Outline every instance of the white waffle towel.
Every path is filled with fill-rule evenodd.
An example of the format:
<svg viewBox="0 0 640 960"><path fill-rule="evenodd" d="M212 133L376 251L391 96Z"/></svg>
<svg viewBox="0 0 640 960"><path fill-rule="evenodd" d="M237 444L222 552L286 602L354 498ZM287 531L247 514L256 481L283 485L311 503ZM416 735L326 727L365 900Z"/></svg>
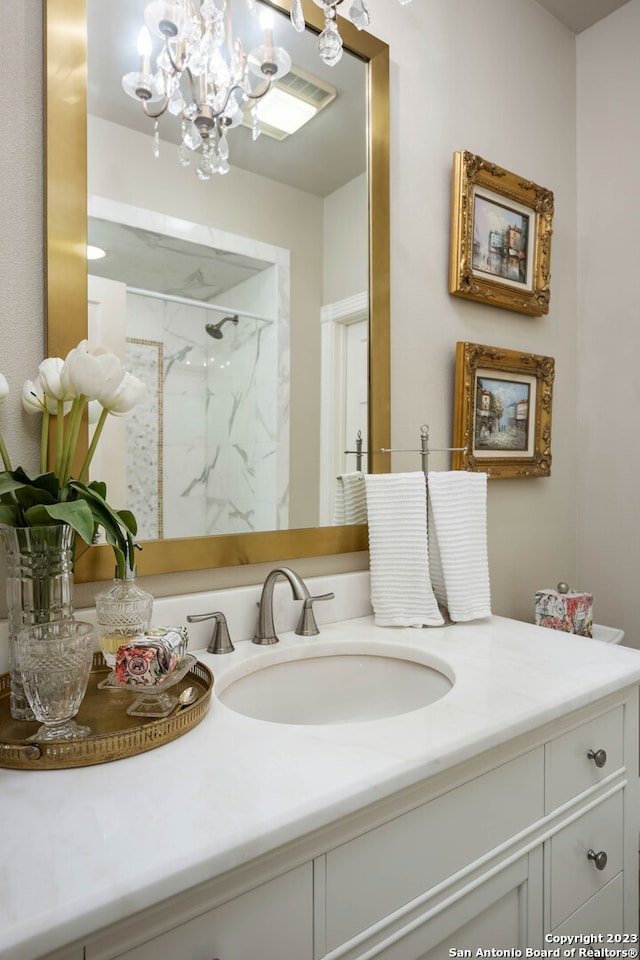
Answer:
<svg viewBox="0 0 640 960"><path fill-rule="evenodd" d="M359 471L349 473L339 475L336 480L334 503L334 524L338 525L367 523L366 495L364 475Z"/></svg>
<svg viewBox="0 0 640 960"><path fill-rule="evenodd" d="M491 615L490 585L488 563L486 506L487 492L487 474L461 471L429 473L428 483L429 495L429 555L431 578L435 594L439 601L446 606L452 621L467 621Z"/></svg>
<svg viewBox="0 0 640 960"><path fill-rule="evenodd" d="M382 626L409 626L440 625L444 622L431 586L427 532L426 482L423 472L412 473L370 474L365 476L370 561L371 598L376 624Z"/></svg>

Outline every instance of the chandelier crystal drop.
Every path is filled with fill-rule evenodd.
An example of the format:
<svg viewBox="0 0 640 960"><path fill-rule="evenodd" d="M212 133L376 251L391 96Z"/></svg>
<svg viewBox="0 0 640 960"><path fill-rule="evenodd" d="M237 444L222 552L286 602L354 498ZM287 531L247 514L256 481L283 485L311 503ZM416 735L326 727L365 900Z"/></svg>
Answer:
<svg viewBox="0 0 640 960"><path fill-rule="evenodd" d="M317 48L320 57L326 65L333 66L342 58L343 45L338 26L337 17L338 10L360 30L368 28L371 23L371 17L368 7L367 0L347 0L344 11L342 7L343 0L314 0L315 4L323 9L325 17L325 27L318 37ZM291 21L297 30L304 30L304 18L299 0L292 0L291 13ZM412 0L398 0L403 6Z"/></svg>

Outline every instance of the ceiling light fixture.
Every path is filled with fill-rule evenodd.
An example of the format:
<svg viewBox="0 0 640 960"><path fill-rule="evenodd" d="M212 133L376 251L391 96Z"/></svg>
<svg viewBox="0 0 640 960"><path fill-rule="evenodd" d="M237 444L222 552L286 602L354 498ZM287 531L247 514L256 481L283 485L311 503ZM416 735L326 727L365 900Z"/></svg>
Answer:
<svg viewBox="0 0 640 960"><path fill-rule="evenodd" d="M273 10L262 5L260 20L264 43L245 55L241 39L232 33L232 5L243 0L152 0L144 9L145 24L138 37L139 70L125 74L121 80L125 92L140 103L146 116L154 120L153 153L157 158L160 148L158 118L167 111L181 120L182 134L177 156L181 164L188 167L195 152L201 157L195 171L200 179L207 180L217 173L226 174L229 170L227 130L244 122L243 104L252 103L251 122L254 141L261 133L258 103L272 91L273 81L286 75L291 67L290 57L284 48L273 45ZM317 49L324 63L332 67L342 58L343 46L337 23L337 9L344 0L313 0L325 13L325 27L318 37ZM347 16L359 30L368 27L371 21L366 0L351 0ZM290 19L295 29L301 33L306 27L301 0L291 0ZM162 39L164 45L155 60L155 71L151 66L153 47L152 34ZM249 11L254 15L258 6L255 0L244 0ZM411 0L399 0L404 5Z"/></svg>
<svg viewBox="0 0 640 960"><path fill-rule="evenodd" d="M254 139L260 133L256 104L270 90L272 81L288 72L292 63L287 52L273 43L273 15L271 10L263 7L260 20L264 43L245 55L241 39L233 35L231 16L232 0L173 0L155 0L146 6L144 13L146 26L141 29L138 42L138 52L141 58L140 70L128 73L121 79L125 92L141 103L144 113L155 122L153 145L154 156L159 156L158 118L167 111L182 120L182 141L178 150L179 162L186 166L190 164L192 153L199 151L200 161L195 171L200 178L207 181L216 173L224 174L229 171L227 130L243 122L240 102L253 101ZM156 60L156 71L151 71L152 33L163 39L163 47ZM251 12L255 12L256 0L245 0Z"/></svg>

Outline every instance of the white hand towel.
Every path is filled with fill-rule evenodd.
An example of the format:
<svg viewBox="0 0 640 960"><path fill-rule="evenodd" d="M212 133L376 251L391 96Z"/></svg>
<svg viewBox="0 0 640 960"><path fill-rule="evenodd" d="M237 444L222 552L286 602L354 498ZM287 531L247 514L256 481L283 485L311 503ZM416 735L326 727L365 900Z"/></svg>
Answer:
<svg viewBox="0 0 640 960"><path fill-rule="evenodd" d="M370 559L371 598L376 624L383 626L407 626L440 625L444 622L430 584L426 507L426 485L424 473L410 473L382 474L365 475Z"/></svg>
<svg viewBox="0 0 640 960"><path fill-rule="evenodd" d="M367 519L366 494L364 476L360 470L355 472L339 475L336 480L334 503L334 524L338 525L366 523Z"/></svg>
<svg viewBox="0 0 640 960"><path fill-rule="evenodd" d="M429 556L432 584L436 596L446 606L453 621L467 621L491 615L490 587L488 563L486 511L487 474L462 471L429 473L428 483L429 495Z"/></svg>

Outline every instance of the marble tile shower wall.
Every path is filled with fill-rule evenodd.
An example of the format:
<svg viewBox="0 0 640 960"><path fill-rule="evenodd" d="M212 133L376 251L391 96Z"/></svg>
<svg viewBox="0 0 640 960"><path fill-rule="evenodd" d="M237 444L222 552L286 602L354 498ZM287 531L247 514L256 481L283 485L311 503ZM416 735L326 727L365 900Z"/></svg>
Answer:
<svg viewBox="0 0 640 960"><path fill-rule="evenodd" d="M221 321L223 314L196 307L127 294L127 362L131 370L148 384L146 400L132 413L127 432L127 502L139 521L139 539L184 537L275 529L288 521L288 404L281 397L289 383L278 378L280 348L276 323L240 317L238 325L225 324L221 341L207 336L205 323Z"/></svg>

